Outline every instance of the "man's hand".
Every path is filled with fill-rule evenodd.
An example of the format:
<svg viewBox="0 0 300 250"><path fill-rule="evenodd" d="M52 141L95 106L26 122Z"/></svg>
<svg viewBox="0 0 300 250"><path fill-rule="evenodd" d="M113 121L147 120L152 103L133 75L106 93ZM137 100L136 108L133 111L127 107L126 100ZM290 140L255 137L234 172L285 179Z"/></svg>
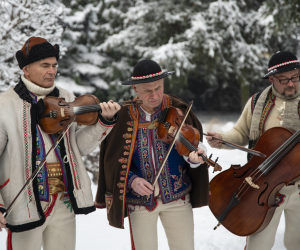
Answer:
<svg viewBox="0 0 300 250"><path fill-rule="evenodd" d="M216 137L222 139L221 135L215 132L207 132L208 135L212 135L210 136L208 136L206 136L206 139L209 145L213 148L220 148L222 144L221 141L220 141L216 139L214 139L211 137L212 136Z"/></svg>
<svg viewBox="0 0 300 250"><path fill-rule="evenodd" d="M204 154L202 155L206 156L205 152L203 148L199 148L198 146L198 151L196 151L198 152L194 151L189 154L189 160L192 162L198 164L196 163L200 163L203 164L204 162L201 156L198 156L198 154Z"/></svg>
<svg viewBox="0 0 300 250"><path fill-rule="evenodd" d="M2 213L0 211L0 231L2 231L2 228L6 228L6 224L7 222L5 218L4 218Z"/></svg>
<svg viewBox="0 0 300 250"><path fill-rule="evenodd" d="M116 103L111 100L108 102L103 102L99 104L102 110L102 112L101 113L104 118L109 121L110 120L111 120L116 113L120 110L121 106L117 103Z"/></svg>
<svg viewBox="0 0 300 250"><path fill-rule="evenodd" d="M146 195L151 195L153 192L154 188L149 182L142 178L137 177L133 182L131 186L134 191L139 194L143 196Z"/></svg>

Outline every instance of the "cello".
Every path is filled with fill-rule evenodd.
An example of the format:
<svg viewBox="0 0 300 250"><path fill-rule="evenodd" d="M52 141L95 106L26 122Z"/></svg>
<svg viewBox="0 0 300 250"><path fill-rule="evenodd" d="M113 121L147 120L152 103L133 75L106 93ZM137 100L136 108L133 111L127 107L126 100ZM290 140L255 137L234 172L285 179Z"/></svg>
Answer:
<svg viewBox="0 0 300 250"><path fill-rule="evenodd" d="M300 129L296 132L286 128L280 127L275 127L266 131L259 139L254 149L261 152L267 156L265 159L254 155L252 159L242 167L239 165L232 165L229 169L224 171L213 178L210 183L211 195L209 202L209 207L212 212L219 222L218 226L221 224L229 231L239 236L248 236L252 234L257 233L265 229L271 220L276 208L276 196L279 190L285 185L292 184L300 175L300 169L298 157L300 148Z"/></svg>

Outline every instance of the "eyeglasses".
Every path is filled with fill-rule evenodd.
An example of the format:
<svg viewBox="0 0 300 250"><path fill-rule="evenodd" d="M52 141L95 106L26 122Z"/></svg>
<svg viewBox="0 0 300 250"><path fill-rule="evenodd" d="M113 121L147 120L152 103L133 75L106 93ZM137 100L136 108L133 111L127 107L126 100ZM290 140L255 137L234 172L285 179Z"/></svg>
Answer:
<svg viewBox="0 0 300 250"><path fill-rule="evenodd" d="M299 75L291 78L289 79L281 79L283 80L278 79L274 74L274 77L278 80L281 85L285 85L288 84L290 80L294 83L300 82L299 81Z"/></svg>

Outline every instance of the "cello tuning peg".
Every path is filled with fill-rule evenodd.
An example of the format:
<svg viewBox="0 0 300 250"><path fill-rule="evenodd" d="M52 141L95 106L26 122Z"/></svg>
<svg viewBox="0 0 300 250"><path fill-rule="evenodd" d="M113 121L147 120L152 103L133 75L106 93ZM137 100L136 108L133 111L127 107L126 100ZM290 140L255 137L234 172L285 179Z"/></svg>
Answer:
<svg viewBox="0 0 300 250"><path fill-rule="evenodd" d="M125 95L123 95L123 100L126 101Z"/></svg>
<svg viewBox="0 0 300 250"><path fill-rule="evenodd" d="M212 156L212 153L209 157L210 160Z"/></svg>
<svg viewBox="0 0 300 250"><path fill-rule="evenodd" d="M215 161L216 164L217 162L219 157L217 157Z"/></svg>
<svg viewBox="0 0 300 250"><path fill-rule="evenodd" d="M133 102L133 98L135 97L131 96L130 97L130 98Z"/></svg>

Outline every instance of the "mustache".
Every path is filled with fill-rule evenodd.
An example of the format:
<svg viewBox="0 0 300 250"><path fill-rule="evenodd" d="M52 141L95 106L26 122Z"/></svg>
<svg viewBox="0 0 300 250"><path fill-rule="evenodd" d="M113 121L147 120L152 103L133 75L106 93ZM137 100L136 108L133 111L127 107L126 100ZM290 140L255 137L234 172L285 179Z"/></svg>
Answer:
<svg viewBox="0 0 300 250"><path fill-rule="evenodd" d="M294 87L288 87L283 90L294 90L292 89L296 90L296 88Z"/></svg>

